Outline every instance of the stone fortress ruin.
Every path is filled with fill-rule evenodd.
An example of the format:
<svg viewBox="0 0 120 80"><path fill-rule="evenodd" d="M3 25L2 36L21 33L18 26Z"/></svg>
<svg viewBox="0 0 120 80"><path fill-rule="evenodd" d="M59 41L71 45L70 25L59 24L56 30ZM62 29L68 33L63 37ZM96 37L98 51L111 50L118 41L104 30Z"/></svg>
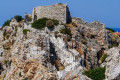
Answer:
<svg viewBox="0 0 120 80"><path fill-rule="evenodd" d="M45 17L53 19L56 19L62 22L63 23L67 23L71 22L71 17L68 6L66 5L68 4L62 4L61 3L57 4L48 6L42 6L34 8L32 14L32 21Z"/></svg>

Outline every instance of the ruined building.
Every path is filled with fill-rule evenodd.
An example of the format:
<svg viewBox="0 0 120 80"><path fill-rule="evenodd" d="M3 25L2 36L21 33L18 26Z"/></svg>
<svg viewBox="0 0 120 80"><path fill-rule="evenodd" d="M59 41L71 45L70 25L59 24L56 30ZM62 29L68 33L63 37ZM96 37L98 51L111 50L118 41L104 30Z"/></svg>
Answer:
<svg viewBox="0 0 120 80"><path fill-rule="evenodd" d="M56 19L62 22L63 23L67 23L71 22L71 18L68 6L66 5L68 4L59 4L61 3L49 6L42 6L34 8L32 13L32 17L33 21L41 18L45 17L53 19Z"/></svg>

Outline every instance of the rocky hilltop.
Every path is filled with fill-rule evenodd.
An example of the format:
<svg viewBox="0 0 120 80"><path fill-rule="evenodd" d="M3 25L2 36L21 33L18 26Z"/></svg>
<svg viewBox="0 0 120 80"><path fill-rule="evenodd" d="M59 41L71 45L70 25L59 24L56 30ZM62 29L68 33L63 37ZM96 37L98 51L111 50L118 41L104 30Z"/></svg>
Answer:
<svg viewBox="0 0 120 80"><path fill-rule="evenodd" d="M17 18L13 18L10 22L9 26L5 26L1 28L0 33L0 80L101 80L99 77L99 79L92 77L91 76L86 74L85 71L92 71L92 70L105 68L105 72L104 70L102 74L96 74L100 77L99 75L103 75L104 79L107 80L120 80L120 45L119 47L120 40L119 36L115 35L115 33L105 28L105 25L99 22L100 21L95 21L91 23L88 23L84 21L80 18L71 17L70 14L69 10L67 5L59 4L58 4L50 6L33 8L33 12L32 15L28 14L25 14L25 19L20 21L17 20ZM43 23L47 20L44 26ZM37 25L38 27L34 27ZM62 15L57 15L60 14ZM41 21L42 23L40 24Z"/></svg>

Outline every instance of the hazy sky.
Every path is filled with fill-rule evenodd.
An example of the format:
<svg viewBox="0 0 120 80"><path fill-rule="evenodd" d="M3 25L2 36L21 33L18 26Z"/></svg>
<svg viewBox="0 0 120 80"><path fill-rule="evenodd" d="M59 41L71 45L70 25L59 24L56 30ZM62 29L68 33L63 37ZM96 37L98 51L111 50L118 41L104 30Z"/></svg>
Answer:
<svg viewBox="0 0 120 80"><path fill-rule="evenodd" d="M72 17L79 17L88 22L91 22L95 20L98 20L106 25L106 27L120 27L120 0L0 0L0 26L2 26L2 25L6 20L11 18L16 15L20 15L24 16L25 12L30 13L32 13L32 9L35 7L39 6L48 5L59 3L67 3L70 9Z"/></svg>

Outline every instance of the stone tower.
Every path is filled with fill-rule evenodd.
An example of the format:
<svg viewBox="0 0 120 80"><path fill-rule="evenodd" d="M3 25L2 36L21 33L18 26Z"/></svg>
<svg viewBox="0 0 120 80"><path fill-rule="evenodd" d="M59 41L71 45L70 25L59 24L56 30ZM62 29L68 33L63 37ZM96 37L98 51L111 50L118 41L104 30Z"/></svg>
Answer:
<svg viewBox="0 0 120 80"><path fill-rule="evenodd" d="M64 23L68 23L71 22L71 17L68 6L66 5L68 4L54 4L56 5L46 6L42 6L34 8L32 13L32 17L33 21L44 17L52 19L56 19Z"/></svg>

